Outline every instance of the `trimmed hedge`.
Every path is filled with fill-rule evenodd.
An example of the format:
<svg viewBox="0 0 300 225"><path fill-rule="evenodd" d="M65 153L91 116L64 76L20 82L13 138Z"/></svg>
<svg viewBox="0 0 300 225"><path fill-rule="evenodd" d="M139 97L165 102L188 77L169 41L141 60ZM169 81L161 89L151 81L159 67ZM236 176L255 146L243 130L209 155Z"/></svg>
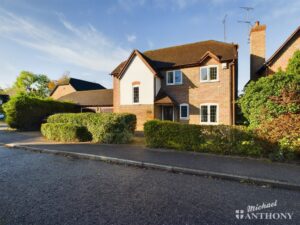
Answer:
<svg viewBox="0 0 300 225"><path fill-rule="evenodd" d="M253 131L247 129L243 127L235 127L223 125L211 126L191 125L165 121L152 120L145 123L144 126L144 131L147 145L150 147L161 148L169 148L181 150L216 153L232 155L262 156L265 156L266 153L262 147L259 139L254 135Z"/></svg>
<svg viewBox="0 0 300 225"><path fill-rule="evenodd" d="M90 141L92 137L91 136L91 135L86 128L86 127L72 124L56 123L45 123L47 124L42 124L41 129L41 133L49 140L64 142L77 142Z"/></svg>
<svg viewBox="0 0 300 225"><path fill-rule="evenodd" d="M67 112L79 112L80 110L78 106L74 104L65 102L61 102L50 99L43 99L35 97L29 96L26 94L20 94L13 97L6 103L2 106L6 115L6 121L11 128L15 128L21 130L39 130L42 122L46 120L48 116L56 113Z"/></svg>
<svg viewBox="0 0 300 225"><path fill-rule="evenodd" d="M136 116L132 114L127 114L105 113L82 113L78 114L70 113L64 113L62 114L57 114L50 116L47 120L48 123L61 123L72 124L86 127L89 132L91 133L93 142L110 143L128 143L131 139L134 133L136 125Z"/></svg>

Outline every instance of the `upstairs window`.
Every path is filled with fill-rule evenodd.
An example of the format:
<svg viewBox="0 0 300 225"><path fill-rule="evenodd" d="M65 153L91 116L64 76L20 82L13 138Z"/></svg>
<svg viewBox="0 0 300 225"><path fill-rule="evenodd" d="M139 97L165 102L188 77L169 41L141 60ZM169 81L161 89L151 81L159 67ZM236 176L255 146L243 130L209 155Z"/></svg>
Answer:
<svg viewBox="0 0 300 225"><path fill-rule="evenodd" d="M216 104L204 104L200 106L200 123L203 124L217 124L218 122L218 105Z"/></svg>
<svg viewBox="0 0 300 225"><path fill-rule="evenodd" d="M218 66L214 65L212 66L205 66L200 68L200 82L209 82L218 81L219 77L218 76Z"/></svg>
<svg viewBox="0 0 300 225"><path fill-rule="evenodd" d="M134 86L133 89L133 103L139 103L139 86Z"/></svg>
<svg viewBox="0 0 300 225"><path fill-rule="evenodd" d="M167 80L166 78L167 83L165 84L170 85L177 85L182 84L182 72L179 70L176 70L172 71L168 71L167 74Z"/></svg>
<svg viewBox="0 0 300 225"><path fill-rule="evenodd" d="M180 104L180 118L181 120L185 120L189 119L189 105L187 104Z"/></svg>

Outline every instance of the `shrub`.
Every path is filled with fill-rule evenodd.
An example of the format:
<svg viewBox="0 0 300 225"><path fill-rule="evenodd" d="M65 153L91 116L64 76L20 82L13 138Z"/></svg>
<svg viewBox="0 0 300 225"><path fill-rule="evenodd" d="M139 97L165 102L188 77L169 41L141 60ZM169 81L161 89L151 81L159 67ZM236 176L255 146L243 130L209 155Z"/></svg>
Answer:
<svg viewBox="0 0 300 225"><path fill-rule="evenodd" d="M66 142L91 141L91 135L86 128L86 127L72 124L56 123L45 123L47 124L42 124L41 128L41 132L47 139L55 141Z"/></svg>
<svg viewBox="0 0 300 225"><path fill-rule="evenodd" d="M26 94L20 94L13 97L6 103L2 106L6 115L6 121L10 127L22 130L36 130L40 129L41 123L46 120L46 118L50 115L61 112L79 112L79 109L77 105L71 103L55 101L50 99L43 99L35 97L29 96Z"/></svg>
<svg viewBox="0 0 300 225"><path fill-rule="evenodd" d="M176 123L169 121L165 121L153 120L145 123L144 126L144 133L146 138L146 142L148 146L158 148L160 147L165 148L173 148L181 150L188 150L197 151L199 147L203 142L201 128L197 125L189 125Z"/></svg>
<svg viewBox="0 0 300 225"><path fill-rule="evenodd" d="M261 124L256 130L256 131L261 138L265 140L265 143L269 143L277 146L277 151L270 152L274 157L279 159L282 158L293 158L300 155L300 114L287 114L279 116L279 117Z"/></svg>
<svg viewBox="0 0 300 225"><path fill-rule="evenodd" d="M250 127L256 127L263 122L277 117L282 114L291 113L300 113L300 74L287 74L280 72L271 76L263 77L256 82L252 81L245 87L245 92L239 100L240 105L243 113L250 123Z"/></svg>
<svg viewBox="0 0 300 225"><path fill-rule="evenodd" d="M144 128L146 142L149 147L161 148L170 148L182 150L189 150L193 151L217 153L223 154L240 155L263 156L264 152L261 146L260 141L255 135L253 131L243 127L235 127L222 125L216 126L207 126L183 124L165 121L152 120L145 123Z"/></svg>
<svg viewBox="0 0 300 225"><path fill-rule="evenodd" d="M293 57L289 59L289 61L286 71L288 72L286 73L293 74L300 74L300 50L296 50L298 51L295 51Z"/></svg>
<svg viewBox="0 0 300 225"><path fill-rule="evenodd" d="M49 117L47 121L49 123L66 123L73 124L86 127L89 132L91 133L93 142L110 143L128 143L132 137L135 129L136 119L135 115L129 114L102 113L82 113L78 114L70 113L65 113L61 114L56 114Z"/></svg>

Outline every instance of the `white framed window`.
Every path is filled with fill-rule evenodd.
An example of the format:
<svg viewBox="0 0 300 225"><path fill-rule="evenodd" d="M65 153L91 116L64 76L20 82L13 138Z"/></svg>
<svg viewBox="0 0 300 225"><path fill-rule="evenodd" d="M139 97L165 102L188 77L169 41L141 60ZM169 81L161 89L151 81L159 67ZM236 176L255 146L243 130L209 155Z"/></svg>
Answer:
<svg viewBox="0 0 300 225"><path fill-rule="evenodd" d="M219 107L218 104L212 103L208 103L206 104L201 104L200 107L200 124L218 124L219 111Z"/></svg>
<svg viewBox="0 0 300 225"><path fill-rule="evenodd" d="M182 72L179 70L174 70L172 71L167 71L166 76L166 84L169 85L177 85L182 84Z"/></svg>
<svg viewBox="0 0 300 225"><path fill-rule="evenodd" d="M200 82L211 82L218 81L219 79L219 75L218 66L216 65L209 65L211 66L206 66L200 67Z"/></svg>
<svg viewBox="0 0 300 225"><path fill-rule="evenodd" d="M139 94L140 90L140 87L137 85L136 85L132 87L133 95L132 94L133 98L133 103L137 104L138 102L139 104L139 96L140 92Z"/></svg>
<svg viewBox="0 0 300 225"><path fill-rule="evenodd" d="M180 119L183 120L188 120L189 118L189 105L185 103L181 104L180 105Z"/></svg>

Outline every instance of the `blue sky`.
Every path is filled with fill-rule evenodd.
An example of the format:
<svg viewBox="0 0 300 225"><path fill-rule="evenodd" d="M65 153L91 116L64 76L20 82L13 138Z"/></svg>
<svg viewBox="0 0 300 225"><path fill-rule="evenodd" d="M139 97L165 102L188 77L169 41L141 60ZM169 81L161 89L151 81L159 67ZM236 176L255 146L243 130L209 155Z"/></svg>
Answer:
<svg viewBox="0 0 300 225"><path fill-rule="evenodd" d="M258 20L267 25L267 59L300 24L300 1L270 0L255 0L251 1L223 0L111 0L0 0L0 87L4 88L10 86L22 69L38 73L46 74L52 79L56 79L66 72L70 71L70 76L101 83L109 88L113 85L109 74L118 63L127 58L132 49L146 50L211 39L223 41L223 28L222 19L227 13L227 42L233 42L239 44L239 91L249 79L249 46L247 42L248 30L246 25L236 21L245 19L245 13L239 6L250 6L255 8L249 15L252 22Z"/></svg>

